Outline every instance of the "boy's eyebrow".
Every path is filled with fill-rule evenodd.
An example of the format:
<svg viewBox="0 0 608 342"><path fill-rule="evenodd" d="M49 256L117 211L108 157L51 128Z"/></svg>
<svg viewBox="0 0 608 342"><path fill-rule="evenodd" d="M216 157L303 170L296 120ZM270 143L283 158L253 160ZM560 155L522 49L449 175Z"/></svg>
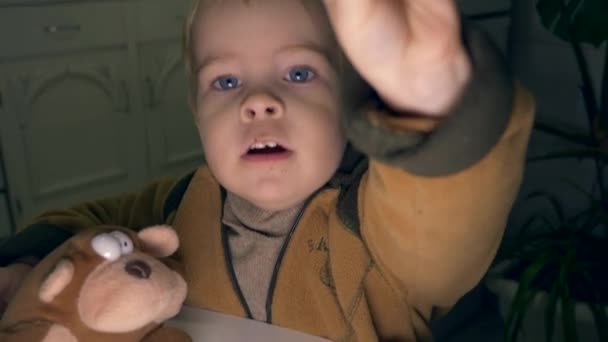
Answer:
<svg viewBox="0 0 608 342"><path fill-rule="evenodd" d="M199 75L200 71L209 65L214 63L220 60L224 60L232 58L236 57L235 56L231 54L224 54L220 55L213 55L205 56L200 63L197 64L195 69L194 72L195 75Z"/></svg>
<svg viewBox="0 0 608 342"><path fill-rule="evenodd" d="M312 42L305 42L303 43L294 44L283 47L279 52L280 53L302 50L309 50L320 55L326 59L327 61L331 61L330 54L328 51L317 44Z"/></svg>
<svg viewBox="0 0 608 342"><path fill-rule="evenodd" d="M303 43L291 44L284 47L279 50L279 54L283 53L301 50L308 50L320 55L327 60L331 64L332 60L328 51L317 44L312 42L305 42ZM209 65L214 63L220 60L224 60L232 58L237 58L232 54L223 54L219 55L209 55L204 57L201 62L196 65L195 71L195 75L199 75L200 71Z"/></svg>

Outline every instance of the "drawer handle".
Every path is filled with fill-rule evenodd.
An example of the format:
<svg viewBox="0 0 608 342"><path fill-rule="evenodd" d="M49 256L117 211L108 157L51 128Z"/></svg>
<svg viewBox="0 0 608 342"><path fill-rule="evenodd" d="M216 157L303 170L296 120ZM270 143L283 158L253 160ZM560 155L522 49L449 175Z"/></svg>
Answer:
<svg viewBox="0 0 608 342"><path fill-rule="evenodd" d="M49 25L44 28L44 31L49 34L69 33L76 33L81 31L81 26L78 24L66 24L62 25Z"/></svg>

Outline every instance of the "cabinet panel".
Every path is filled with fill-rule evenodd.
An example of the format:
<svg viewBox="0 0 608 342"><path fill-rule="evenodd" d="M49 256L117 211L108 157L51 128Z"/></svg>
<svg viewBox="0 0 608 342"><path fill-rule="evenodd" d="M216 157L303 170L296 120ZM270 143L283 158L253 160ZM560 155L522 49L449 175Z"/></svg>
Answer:
<svg viewBox="0 0 608 342"><path fill-rule="evenodd" d="M180 38L182 34L185 21L193 5L193 0L174 0L170 1L162 0L141 0L136 3L137 9L137 32L138 40L143 41L147 40L168 39Z"/></svg>
<svg viewBox="0 0 608 342"><path fill-rule="evenodd" d="M11 72L4 80L4 90L7 95L5 118L0 119L0 129L5 147L9 177L16 183L12 189L22 208L21 219L27 219L43 210L70 205L74 203L119 193L134 189L145 176L144 129L139 118L133 115L124 66L124 53L120 51L109 51L92 55L75 55L24 64L16 64L5 67Z"/></svg>
<svg viewBox="0 0 608 342"><path fill-rule="evenodd" d="M203 160L200 142L191 111L188 105L188 91L185 70L179 48L179 43L175 41L170 43L159 42L140 45L141 56L140 61L143 76L142 85L143 89L146 115L149 121L149 128L148 137L152 175L159 176L179 175L189 171L200 165Z"/></svg>
<svg viewBox="0 0 608 342"><path fill-rule="evenodd" d="M0 43L11 48L0 48L0 58L13 58L33 55L48 54L77 49L126 44L127 31L123 4L119 2L101 2L97 3L87 3L25 7L3 8L0 12Z"/></svg>

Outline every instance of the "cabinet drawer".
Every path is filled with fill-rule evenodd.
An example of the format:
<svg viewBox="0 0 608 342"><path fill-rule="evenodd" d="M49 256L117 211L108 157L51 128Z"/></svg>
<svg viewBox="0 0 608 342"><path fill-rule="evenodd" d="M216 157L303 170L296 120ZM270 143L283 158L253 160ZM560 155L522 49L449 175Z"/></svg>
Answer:
<svg viewBox="0 0 608 342"><path fill-rule="evenodd" d="M127 36L124 4L107 2L105 3L96 3L16 7L0 8L0 41L3 45L0 49L0 58L8 58L23 57L42 54L50 54L70 50L124 44Z"/></svg>
<svg viewBox="0 0 608 342"><path fill-rule="evenodd" d="M174 0L170 1L164 0L142 0L137 2L137 13L138 23L137 36L138 40L152 40L172 38L181 38L185 20L191 10L194 0Z"/></svg>

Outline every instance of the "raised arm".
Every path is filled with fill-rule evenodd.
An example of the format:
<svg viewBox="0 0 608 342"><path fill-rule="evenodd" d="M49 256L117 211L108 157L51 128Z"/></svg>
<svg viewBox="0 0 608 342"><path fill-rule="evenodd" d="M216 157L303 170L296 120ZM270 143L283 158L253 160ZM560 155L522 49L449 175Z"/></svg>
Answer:
<svg viewBox="0 0 608 342"><path fill-rule="evenodd" d="M351 141L372 158L368 172L363 178L359 191L359 209L362 235L376 263L401 291L406 291L409 302L427 308L433 306L450 307L462 296L479 282L493 259L503 234L509 212L520 187L527 145L533 121L534 107L533 99L525 89L510 78L504 62L497 50L485 36L473 30L467 30L465 37L473 67L472 77L459 101L444 115L433 117L402 117L394 115L385 107L380 106L346 119Z"/></svg>

